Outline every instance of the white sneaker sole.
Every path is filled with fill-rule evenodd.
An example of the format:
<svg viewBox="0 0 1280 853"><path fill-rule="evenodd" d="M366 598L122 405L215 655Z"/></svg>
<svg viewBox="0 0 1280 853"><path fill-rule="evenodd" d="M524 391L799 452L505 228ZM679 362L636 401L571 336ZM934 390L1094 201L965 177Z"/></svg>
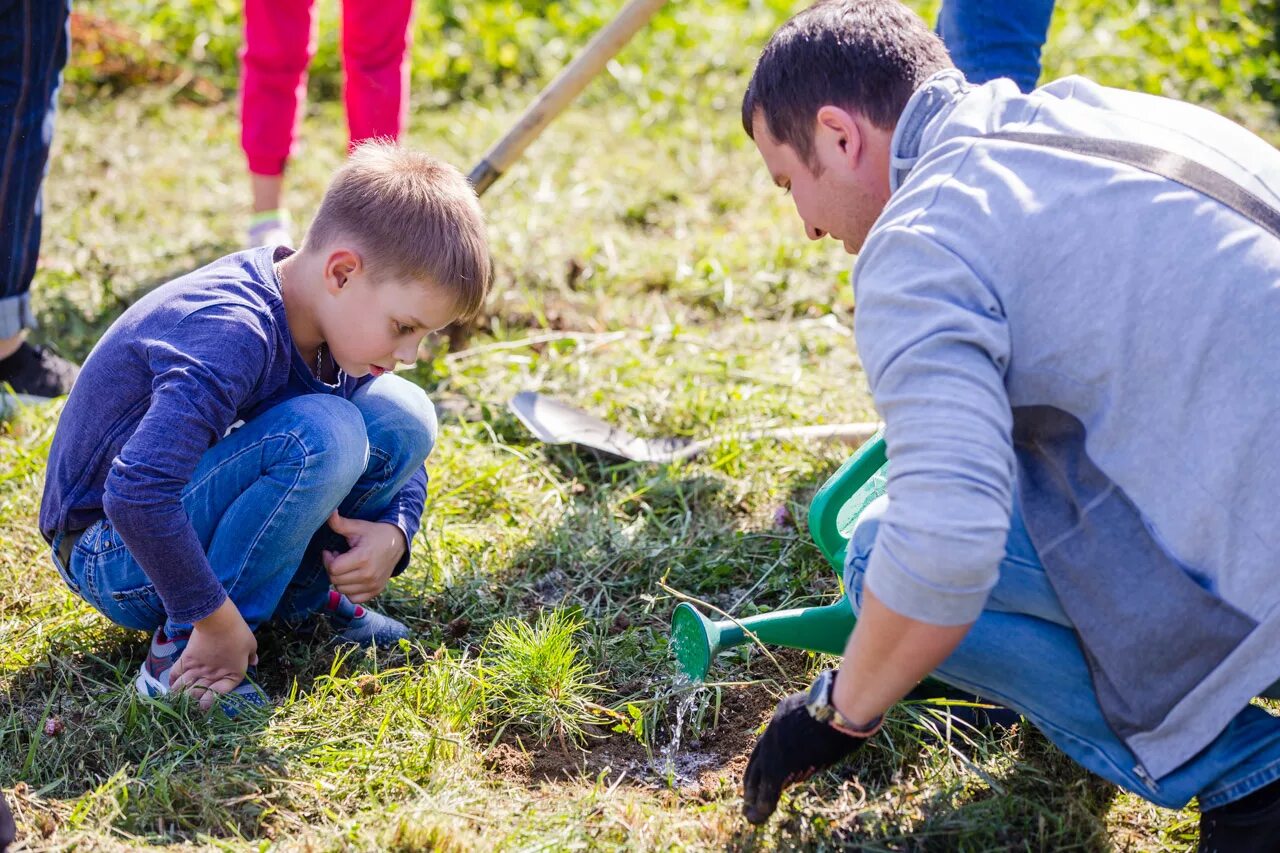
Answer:
<svg viewBox="0 0 1280 853"><path fill-rule="evenodd" d="M168 688L153 676L149 674L144 666L140 670L139 674L135 680L135 687L139 694L147 698L155 698L169 694Z"/></svg>

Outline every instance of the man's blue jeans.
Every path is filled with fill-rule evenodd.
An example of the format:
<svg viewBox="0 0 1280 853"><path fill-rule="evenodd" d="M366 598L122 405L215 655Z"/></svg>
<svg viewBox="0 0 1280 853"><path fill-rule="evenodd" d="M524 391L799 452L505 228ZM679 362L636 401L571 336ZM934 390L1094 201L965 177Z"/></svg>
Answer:
<svg viewBox="0 0 1280 853"><path fill-rule="evenodd" d="M52 138L57 93L68 54L70 0L0 0L0 339L8 338L35 324L27 295L36 267L42 228L42 185Z"/></svg>
<svg viewBox="0 0 1280 853"><path fill-rule="evenodd" d="M1017 710L1031 721L1060 749L1088 770L1163 807L1180 808L1197 795L1202 812L1236 800L1280 778L1280 720L1257 706L1246 706L1210 745L1185 765L1157 780L1146 778L1133 754L1108 726L1099 707L1082 647L1048 580L1019 513L1015 508L999 580L982 614L955 652L933 673L940 680ZM860 611L865 570L880 519L888 503L884 495L865 510L853 532L847 554L844 583L856 613Z"/></svg>
<svg viewBox="0 0 1280 853"><path fill-rule="evenodd" d="M983 83L1002 77L1011 78L1024 93L1034 89L1041 73L1040 56L1047 34L1054 6L1053 0L945 0L936 26L955 64L972 83Z"/></svg>
<svg viewBox="0 0 1280 853"><path fill-rule="evenodd" d="M251 630L275 616L292 622L320 609L326 601L330 583L319 556L321 548L345 550L345 541L324 524L335 507L343 516L377 521L396 494L424 462L433 447L438 427L434 410L424 391L404 379L388 374L364 385L350 400L322 394L303 394L274 406L223 438L205 453L183 495L183 503L219 579ZM149 632L163 624L170 635L189 632L191 625L170 623L157 593L108 520L101 520L83 532L71 552L70 565L58 567L71 588L114 623ZM59 540L54 539L55 565Z"/></svg>

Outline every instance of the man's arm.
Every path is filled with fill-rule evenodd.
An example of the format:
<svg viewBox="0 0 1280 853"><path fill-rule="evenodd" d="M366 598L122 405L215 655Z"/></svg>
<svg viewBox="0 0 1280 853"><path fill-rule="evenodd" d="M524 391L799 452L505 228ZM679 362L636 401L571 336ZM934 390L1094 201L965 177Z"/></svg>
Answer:
<svg viewBox="0 0 1280 853"><path fill-rule="evenodd" d="M893 227L879 233L867 245L855 271L857 341L872 392L885 424L889 460L888 505L880 521L864 577L861 614L827 700L844 720L822 721L810 715L804 693L786 697L754 750L745 778L744 809L751 822L763 822L774 809L782 788L842 759L874 733L880 716L951 653L980 614L996 581L1008 533L1015 470L1011 437L1012 415L1004 381L1012 350L1002 304L965 260L922 229Z"/></svg>
<svg viewBox="0 0 1280 853"><path fill-rule="evenodd" d="M948 657L964 638L972 623L955 626L939 626L917 620L895 612L881 602L869 587L864 587L861 612L854 631L850 636L834 687L833 704L848 719L864 727L883 714Z"/></svg>

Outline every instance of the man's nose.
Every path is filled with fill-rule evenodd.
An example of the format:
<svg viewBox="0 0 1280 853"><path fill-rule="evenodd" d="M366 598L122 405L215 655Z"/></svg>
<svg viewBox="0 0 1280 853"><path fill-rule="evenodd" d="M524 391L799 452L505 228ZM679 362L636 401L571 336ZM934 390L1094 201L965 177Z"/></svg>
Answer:
<svg viewBox="0 0 1280 853"><path fill-rule="evenodd" d="M827 232L823 230L810 225L806 224L806 233L810 240L819 240L823 238L827 235Z"/></svg>

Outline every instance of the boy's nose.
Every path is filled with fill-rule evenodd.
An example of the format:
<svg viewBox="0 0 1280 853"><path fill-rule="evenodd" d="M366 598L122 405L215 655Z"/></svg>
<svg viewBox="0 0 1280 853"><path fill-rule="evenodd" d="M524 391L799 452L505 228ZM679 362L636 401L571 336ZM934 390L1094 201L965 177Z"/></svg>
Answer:
<svg viewBox="0 0 1280 853"><path fill-rule="evenodd" d="M394 358L399 364L406 365L411 365L416 362L418 346L416 342L393 353Z"/></svg>
<svg viewBox="0 0 1280 853"><path fill-rule="evenodd" d="M819 240L826 236L827 232L821 229L811 226L806 223L806 233L810 240Z"/></svg>

